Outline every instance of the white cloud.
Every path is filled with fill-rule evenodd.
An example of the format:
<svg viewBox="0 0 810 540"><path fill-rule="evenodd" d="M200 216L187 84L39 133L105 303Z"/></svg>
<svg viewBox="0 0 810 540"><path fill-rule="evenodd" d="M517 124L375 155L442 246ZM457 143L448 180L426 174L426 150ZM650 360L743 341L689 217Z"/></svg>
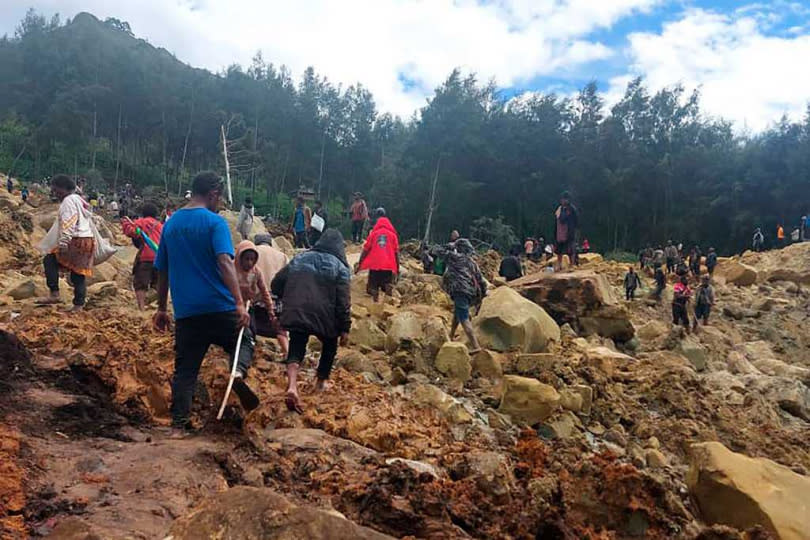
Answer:
<svg viewBox="0 0 810 540"><path fill-rule="evenodd" d="M703 108L711 114L735 121L738 128L746 127L756 131L762 130L786 113L794 119L800 118L810 97L810 71L803 68L810 55L810 34L782 37L765 35L763 27L765 19L757 15L753 8L734 15L723 15L702 10L689 11L678 20L665 25L660 33L636 33L629 36L629 55L631 62L629 74L612 80L609 95L612 100L619 98L629 77L643 75L652 90L682 82L688 89L701 87Z"/></svg>
<svg viewBox="0 0 810 540"><path fill-rule="evenodd" d="M360 81L374 93L379 109L408 116L419 107L455 66L478 73L484 81L494 76L501 86L521 85L538 76L572 72L591 61L605 59L613 53L607 46L588 40L588 34L599 28L608 28L623 17L649 9L666 0L496 0L487 3L476 0L298 0L294 1L236 0L140 0L136 2L110 2L106 0L6 0L0 4L0 31L11 32L29 5L47 14L59 12L66 18L84 9L103 19L112 16L128 21L137 35L176 54L178 58L193 65L218 70L234 62L246 65L257 50L262 50L265 58L277 64L286 64L297 77L309 64L333 81L345 85ZM401 72L419 83L405 90L398 78Z"/></svg>

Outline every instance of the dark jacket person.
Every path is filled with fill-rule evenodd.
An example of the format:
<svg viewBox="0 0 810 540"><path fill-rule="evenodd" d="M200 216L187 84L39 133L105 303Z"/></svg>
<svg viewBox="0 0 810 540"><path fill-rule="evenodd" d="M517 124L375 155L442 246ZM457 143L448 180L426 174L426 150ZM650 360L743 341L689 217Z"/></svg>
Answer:
<svg viewBox="0 0 810 540"><path fill-rule="evenodd" d="M339 338L342 345L347 344L351 323L350 271L345 255L344 241L340 232L334 229L327 229L313 249L298 255L274 277L271 286L272 292L281 299L284 307L281 316L281 325L290 332L289 354L286 361L289 382L286 401L289 410L302 411L297 388L297 374L306 352L306 346L310 336L316 336L323 344L317 372L319 390L325 389L337 351Z"/></svg>

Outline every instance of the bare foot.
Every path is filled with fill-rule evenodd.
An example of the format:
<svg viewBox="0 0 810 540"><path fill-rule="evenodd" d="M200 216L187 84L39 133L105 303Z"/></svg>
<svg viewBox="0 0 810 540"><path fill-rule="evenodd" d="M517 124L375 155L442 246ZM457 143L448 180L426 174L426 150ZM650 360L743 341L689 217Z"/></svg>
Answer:
<svg viewBox="0 0 810 540"><path fill-rule="evenodd" d="M75 305L68 311L73 312L80 312L84 310L84 306L77 306Z"/></svg>
<svg viewBox="0 0 810 540"><path fill-rule="evenodd" d="M285 403L289 411L295 412L299 414L303 414L303 410L300 404L300 399L297 390L288 390L285 399Z"/></svg>
<svg viewBox="0 0 810 540"><path fill-rule="evenodd" d="M315 391L318 392L323 392L328 391L331 387L327 380L318 379L316 385Z"/></svg>

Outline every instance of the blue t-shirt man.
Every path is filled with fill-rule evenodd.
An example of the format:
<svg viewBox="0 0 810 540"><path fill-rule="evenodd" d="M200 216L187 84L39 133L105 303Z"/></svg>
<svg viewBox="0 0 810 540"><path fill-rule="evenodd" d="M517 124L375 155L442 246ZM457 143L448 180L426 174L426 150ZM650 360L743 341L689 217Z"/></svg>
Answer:
<svg viewBox="0 0 810 540"><path fill-rule="evenodd" d="M169 278L169 286L176 319L180 319L205 314L231 311L235 310L235 300L225 284L217 263L217 257L222 254L235 255L228 226L225 219L205 208L191 208L177 210L164 226L154 267L159 271L167 271Z"/></svg>
<svg viewBox="0 0 810 540"><path fill-rule="evenodd" d="M298 206L295 208L294 225L294 231L297 233L303 233L306 229L305 222L305 218L304 211L302 206Z"/></svg>

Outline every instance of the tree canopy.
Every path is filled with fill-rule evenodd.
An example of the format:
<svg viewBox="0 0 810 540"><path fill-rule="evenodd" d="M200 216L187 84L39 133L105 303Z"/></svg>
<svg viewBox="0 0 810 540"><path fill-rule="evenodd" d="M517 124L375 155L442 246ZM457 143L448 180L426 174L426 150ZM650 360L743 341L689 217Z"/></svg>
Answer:
<svg viewBox="0 0 810 540"><path fill-rule="evenodd" d="M265 194L264 202L304 185L315 189L322 199L347 201L355 190L365 192L371 206L385 206L403 236L423 236L434 177L438 185L431 236L441 239L453 228L468 232L485 217L512 227L519 236L551 236L556 199L568 189L581 213L582 233L597 250L628 249L675 240L736 252L748 245L753 228L759 226L772 235L779 222L790 230L810 208L804 191L810 182L810 111L801 123L784 118L764 133L738 134L727 121L701 113L699 92L689 94L677 86L651 92L640 78L630 82L623 97L608 109L594 81L573 97L537 93L508 98L492 83L481 83L475 75L453 71L417 115L407 121L378 111L371 92L359 83L343 88L309 68L297 79L283 66L276 66L257 54L248 68L235 65L218 74L188 66L164 50L135 37L128 23L114 18L101 21L85 12L66 22L30 11L13 36L0 39L0 169L29 181L64 172L102 178L110 189L124 181L180 193L195 170L223 170L220 128L227 129L233 176L240 193Z"/></svg>

